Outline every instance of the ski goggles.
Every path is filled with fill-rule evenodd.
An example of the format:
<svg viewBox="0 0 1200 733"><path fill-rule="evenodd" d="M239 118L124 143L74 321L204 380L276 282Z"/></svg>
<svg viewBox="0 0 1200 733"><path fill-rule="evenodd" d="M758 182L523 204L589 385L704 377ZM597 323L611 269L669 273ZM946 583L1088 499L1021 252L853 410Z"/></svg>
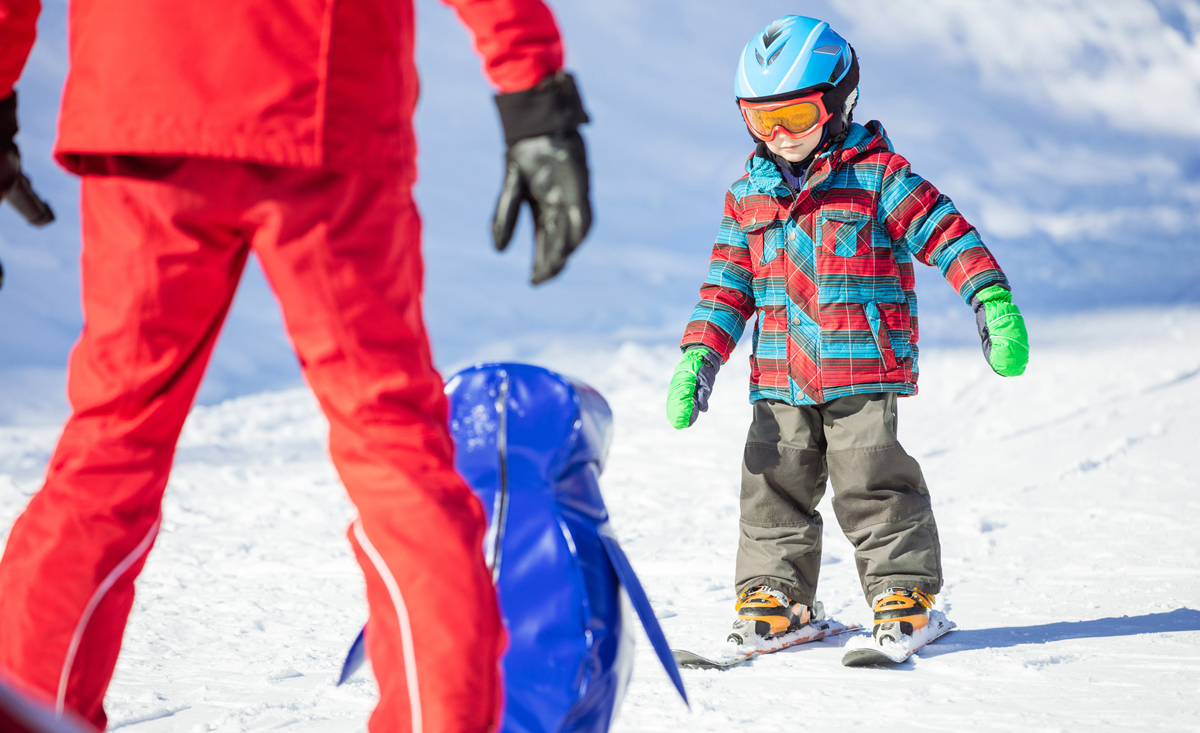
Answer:
<svg viewBox="0 0 1200 733"><path fill-rule="evenodd" d="M753 103L739 99L739 107L748 126L754 135L766 141L773 141L781 129L792 137L803 137L813 132L827 122L832 115L826 111L822 98L823 93L817 92L806 96L768 103Z"/></svg>

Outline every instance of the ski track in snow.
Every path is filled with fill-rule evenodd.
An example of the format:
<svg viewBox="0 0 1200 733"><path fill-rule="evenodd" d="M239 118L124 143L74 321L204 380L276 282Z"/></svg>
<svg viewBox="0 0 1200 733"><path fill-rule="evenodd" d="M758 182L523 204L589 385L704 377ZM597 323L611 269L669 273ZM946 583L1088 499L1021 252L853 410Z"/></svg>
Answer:
<svg viewBox="0 0 1200 733"><path fill-rule="evenodd" d="M959 628L895 671L842 668L840 637L769 655L728 672L684 670L692 711L680 703L643 637L639 637L636 669L614 731L727 731L738 724L793 724L816 730L854 729L905 718L925 730L1200 730L1200 507L1199 495L1200 310L1177 310L1089 314L1032 323L1033 361L1024 377L1006 380L991 374L977 349L924 349L920 396L900 402L901 440L926 471L940 528L947 585L938 603ZM326 455L324 423L307 391L253 395L193 411L185 430L166 498L162 533L138 583L137 599L107 703L111 729L131 733L287 730L319 733L362 730L377 693L368 671L341 688L332 686L344 654L365 619L362 582L343 533L354 515ZM629 344L606 354L550 347L538 361L597 386L614 408L616 434L602 484L616 531L648 591L672 645L703 653L719 648L732 613L741 449L748 423L746 343L719 376L710 411L689 431L672 431L662 415L662 401L678 351ZM6 530L37 486L56 434L52 429L0 428L0 526ZM825 499L825 547L820 594L829 614L844 622L870 623L850 552Z"/></svg>

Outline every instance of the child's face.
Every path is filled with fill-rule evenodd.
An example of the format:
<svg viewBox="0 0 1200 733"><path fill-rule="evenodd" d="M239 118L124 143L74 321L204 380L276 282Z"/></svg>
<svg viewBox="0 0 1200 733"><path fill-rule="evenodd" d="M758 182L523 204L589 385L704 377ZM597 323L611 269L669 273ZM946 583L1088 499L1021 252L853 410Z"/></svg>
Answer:
<svg viewBox="0 0 1200 733"><path fill-rule="evenodd" d="M802 161L809 156L821 142L824 127L823 126L802 137L791 136L785 129L778 129L774 141L764 141L770 151L788 161L793 163Z"/></svg>

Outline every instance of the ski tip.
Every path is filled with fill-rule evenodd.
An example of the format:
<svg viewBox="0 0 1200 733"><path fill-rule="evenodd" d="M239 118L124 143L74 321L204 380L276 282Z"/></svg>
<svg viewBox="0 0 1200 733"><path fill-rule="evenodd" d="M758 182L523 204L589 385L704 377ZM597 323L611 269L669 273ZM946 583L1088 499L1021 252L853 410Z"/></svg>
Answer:
<svg viewBox="0 0 1200 733"><path fill-rule="evenodd" d="M892 658L880 651L869 648L860 648L847 651L841 660L844 667L882 667L893 666L907 660L897 660Z"/></svg>
<svg viewBox="0 0 1200 733"><path fill-rule="evenodd" d="M672 649L671 652L676 664L680 667L692 669L722 669L730 665L715 660L709 659L696 654L692 652L680 649Z"/></svg>
<svg viewBox="0 0 1200 733"><path fill-rule="evenodd" d="M915 641L910 640L906 646L890 645L886 648L873 643L847 649L842 660L844 667L889 667L901 665L913 658L919 651L955 629L956 625L937 610L931 613L931 624L920 631Z"/></svg>

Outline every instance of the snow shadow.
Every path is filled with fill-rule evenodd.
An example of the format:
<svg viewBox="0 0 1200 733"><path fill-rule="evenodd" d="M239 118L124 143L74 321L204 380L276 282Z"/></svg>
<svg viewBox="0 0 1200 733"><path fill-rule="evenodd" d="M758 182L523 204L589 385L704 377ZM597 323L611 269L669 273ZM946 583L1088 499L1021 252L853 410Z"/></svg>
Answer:
<svg viewBox="0 0 1200 733"><path fill-rule="evenodd" d="M986 629L961 629L921 651L921 656L933 656L967 650L1004 648L1028 644L1041 644L1072 639L1117 637L1143 634L1194 631L1200 631L1200 611L1182 607L1174 611L1136 616L1111 617L1086 621L1053 623L1033 626L1009 627Z"/></svg>

